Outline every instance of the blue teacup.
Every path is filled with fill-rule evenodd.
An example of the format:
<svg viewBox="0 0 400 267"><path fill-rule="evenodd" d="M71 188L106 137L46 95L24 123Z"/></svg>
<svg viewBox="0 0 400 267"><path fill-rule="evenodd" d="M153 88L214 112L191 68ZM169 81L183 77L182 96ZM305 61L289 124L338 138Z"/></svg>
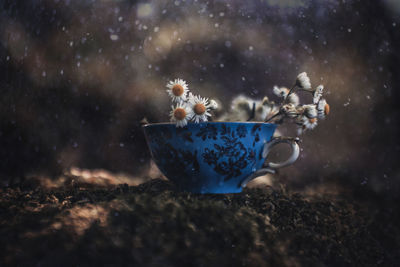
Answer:
<svg viewBox="0 0 400 267"><path fill-rule="evenodd" d="M182 128L178 128L172 123L165 123L145 124L143 128L152 157L158 167L167 178L176 184L179 189L195 193L239 193L251 179L269 172L274 174L274 169L286 166L293 163L299 157L299 147L297 143L298 139L281 137L273 138L273 134L276 128L276 124L256 122L206 122L202 123L190 123ZM292 153L288 160L280 163L265 163L268 153L273 146L282 142L290 144L292 148Z"/></svg>

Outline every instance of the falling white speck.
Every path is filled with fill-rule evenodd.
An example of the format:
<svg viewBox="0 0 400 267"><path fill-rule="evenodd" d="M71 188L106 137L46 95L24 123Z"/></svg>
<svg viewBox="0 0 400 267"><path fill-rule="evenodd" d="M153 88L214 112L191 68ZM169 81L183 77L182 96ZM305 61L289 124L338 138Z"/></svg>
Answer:
<svg viewBox="0 0 400 267"><path fill-rule="evenodd" d="M61 75L65 74L64 73L63 69L61 69L60 72Z"/></svg>
<svg viewBox="0 0 400 267"><path fill-rule="evenodd" d="M119 143L120 147L124 147L124 143L120 143L120 145Z"/></svg>
<svg viewBox="0 0 400 267"><path fill-rule="evenodd" d="M159 27L155 27L154 30L154 32L158 32L159 31Z"/></svg>
<svg viewBox="0 0 400 267"><path fill-rule="evenodd" d="M349 33L353 31L352 30L351 28L347 28L349 29L347 30Z"/></svg>
<svg viewBox="0 0 400 267"><path fill-rule="evenodd" d="M230 46L231 48L231 44L232 45L230 41L225 41L225 46L229 48Z"/></svg>
<svg viewBox="0 0 400 267"><path fill-rule="evenodd" d="M249 50L252 51L254 49L253 46L249 46Z"/></svg>
<svg viewBox="0 0 400 267"><path fill-rule="evenodd" d="M77 148L78 147L78 143L76 142L74 142L73 145L74 148Z"/></svg>
<svg viewBox="0 0 400 267"><path fill-rule="evenodd" d="M245 81L247 79L243 76L241 77L242 81Z"/></svg>
<svg viewBox="0 0 400 267"><path fill-rule="evenodd" d="M224 12L220 12L219 15L221 17L225 16L224 15Z"/></svg>
<svg viewBox="0 0 400 267"><path fill-rule="evenodd" d="M122 22L123 21L123 17L121 15L118 19L119 22Z"/></svg>
<svg viewBox="0 0 400 267"><path fill-rule="evenodd" d="M148 68L151 69L152 67L151 63L150 65L149 63Z"/></svg>
<svg viewBox="0 0 400 267"><path fill-rule="evenodd" d="M113 41L117 41L119 38L119 36L115 34L111 34L110 37L111 40Z"/></svg>
<svg viewBox="0 0 400 267"><path fill-rule="evenodd" d="M7 56L6 59L8 62L10 60L10 56Z"/></svg>
<svg viewBox="0 0 400 267"><path fill-rule="evenodd" d="M73 41L70 41L69 45L71 46L69 47L72 47L74 43Z"/></svg>
<svg viewBox="0 0 400 267"><path fill-rule="evenodd" d="M43 71L42 73L42 77L46 77L47 76L46 71Z"/></svg>
<svg viewBox="0 0 400 267"><path fill-rule="evenodd" d="M219 24L217 23L216 22L214 26L217 28L219 27Z"/></svg>
<svg viewBox="0 0 400 267"><path fill-rule="evenodd" d="M173 3L177 6L181 5L180 4L180 1L176 1Z"/></svg>
<svg viewBox="0 0 400 267"><path fill-rule="evenodd" d="M364 179L361 183L361 185L363 185L367 184L368 180L368 178L364 178Z"/></svg>
<svg viewBox="0 0 400 267"><path fill-rule="evenodd" d="M80 67L80 61L77 62L77 67Z"/></svg>
<svg viewBox="0 0 400 267"><path fill-rule="evenodd" d="M224 68L224 64L222 63L218 66L220 66L220 68Z"/></svg>

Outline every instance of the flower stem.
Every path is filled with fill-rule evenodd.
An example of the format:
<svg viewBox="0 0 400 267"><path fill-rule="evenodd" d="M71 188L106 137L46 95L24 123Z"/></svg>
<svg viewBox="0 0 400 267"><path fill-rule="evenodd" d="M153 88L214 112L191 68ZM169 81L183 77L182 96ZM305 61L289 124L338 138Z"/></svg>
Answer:
<svg viewBox="0 0 400 267"><path fill-rule="evenodd" d="M281 108L283 106L290 95L293 91L296 86L296 82L291 88L288 93L284 99L281 104Z"/></svg>
<svg viewBox="0 0 400 267"><path fill-rule="evenodd" d="M256 104L254 101L253 103L250 117L246 120L249 121L255 118L255 108Z"/></svg>
<svg viewBox="0 0 400 267"><path fill-rule="evenodd" d="M281 114L280 110L279 112L275 114L269 118L264 121L264 122L268 122L274 118Z"/></svg>

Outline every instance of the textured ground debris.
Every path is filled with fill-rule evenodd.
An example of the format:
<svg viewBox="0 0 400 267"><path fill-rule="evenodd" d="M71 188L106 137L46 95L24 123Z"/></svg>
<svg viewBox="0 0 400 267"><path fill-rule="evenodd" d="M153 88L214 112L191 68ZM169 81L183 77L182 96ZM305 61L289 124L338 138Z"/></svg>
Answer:
<svg viewBox="0 0 400 267"><path fill-rule="evenodd" d="M308 200L299 194L293 194L267 187L263 189L246 189L242 194L214 195L195 195L176 191L173 185L167 181L156 179L138 186L121 185L109 187L92 187L77 185L48 190L26 186L1 189L0 212L1 255L0 265L59 266L107 264L149 266L215 266L219 265L252 266L313 266L317 265L344 266L391 265L399 259L394 248L400 243L397 236L399 232L395 222L387 221L385 226L379 220L388 220L379 213L372 216L357 205L344 201L313 198ZM388 234L384 229L391 229Z"/></svg>

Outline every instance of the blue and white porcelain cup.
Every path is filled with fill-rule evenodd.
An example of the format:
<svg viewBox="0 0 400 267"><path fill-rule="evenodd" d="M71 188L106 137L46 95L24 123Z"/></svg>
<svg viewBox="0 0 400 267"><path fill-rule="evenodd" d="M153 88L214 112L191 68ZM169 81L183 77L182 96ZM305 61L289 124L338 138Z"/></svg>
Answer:
<svg viewBox="0 0 400 267"><path fill-rule="evenodd" d="M276 169L286 166L295 162L299 155L298 138L272 137L276 128L276 124L257 122L204 122L202 123L190 123L181 129L172 123L161 123L147 124L143 126L144 131L151 154L154 161L163 174L181 190L196 193L240 193L250 180L267 173L274 173ZM280 143L288 143L292 149L291 155L286 161L278 163L266 163L266 159L272 147Z"/></svg>

